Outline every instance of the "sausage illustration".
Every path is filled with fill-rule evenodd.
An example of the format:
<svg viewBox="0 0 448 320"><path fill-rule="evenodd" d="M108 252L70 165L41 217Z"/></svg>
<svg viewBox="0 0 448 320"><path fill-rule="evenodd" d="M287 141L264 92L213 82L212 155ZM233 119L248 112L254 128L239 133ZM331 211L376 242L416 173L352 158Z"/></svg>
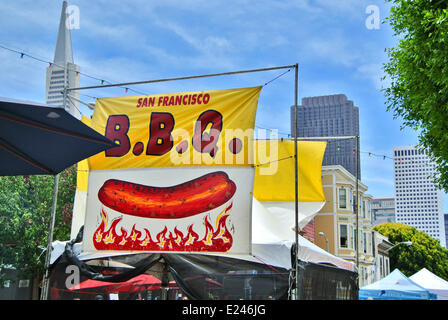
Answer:
<svg viewBox="0 0 448 320"><path fill-rule="evenodd" d="M232 198L236 190L236 185L228 176L225 172L219 171L210 173L187 182L178 185L167 187L159 187L149 186L113 179L107 180L98 192L98 198L104 205L121 213L140 217L166 219L173 219L189 217L212 209L220 206Z"/></svg>

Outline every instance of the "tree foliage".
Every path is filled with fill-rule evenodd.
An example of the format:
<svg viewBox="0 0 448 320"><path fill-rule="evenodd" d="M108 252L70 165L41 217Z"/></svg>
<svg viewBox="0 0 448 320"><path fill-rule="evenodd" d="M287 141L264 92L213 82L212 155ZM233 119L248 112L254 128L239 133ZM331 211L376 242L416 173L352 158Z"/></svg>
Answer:
<svg viewBox="0 0 448 320"><path fill-rule="evenodd" d="M387 50L389 60L384 66L384 70L390 78L390 85L382 91L385 93L387 110L393 112L395 118L402 117L404 126L419 130L419 146L429 149L441 175L435 179L440 186L448 192L448 8L448 1L442 0L385 0L393 4L390 15L386 20L390 23L395 35L398 39L398 46Z"/></svg>
<svg viewBox="0 0 448 320"><path fill-rule="evenodd" d="M377 231L388 238L390 242L395 244L406 241L412 241L412 246L402 245L398 246L389 251L390 261L390 266L391 270L397 268L407 276L410 276L424 268L425 268L442 278L448 280L448 249L443 248L437 240L431 237L422 231L418 231L416 228L400 223L384 223L374 227L373 230Z"/></svg>
<svg viewBox="0 0 448 320"><path fill-rule="evenodd" d="M0 268L5 266L12 267L19 271L20 275L30 278L41 276L43 271L48 237L53 196L54 176L36 175L34 176L22 176L0 177ZM55 224L53 239L69 240L74 195L76 187L76 166L67 169L60 174L59 183Z"/></svg>

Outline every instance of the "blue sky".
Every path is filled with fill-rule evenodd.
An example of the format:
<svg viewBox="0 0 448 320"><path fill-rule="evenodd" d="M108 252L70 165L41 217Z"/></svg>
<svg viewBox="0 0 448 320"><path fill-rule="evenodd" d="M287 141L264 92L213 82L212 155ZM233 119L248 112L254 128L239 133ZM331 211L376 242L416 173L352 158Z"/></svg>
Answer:
<svg viewBox="0 0 448 320"><path fill-rule="evenodd" d="M213 1L209 0L121 1L69 1L69 5L76 5L79 9L79 28L71 31L75 63L81 67L81 72L112 82L125 82L288 65L299 63L299 100L308 96L344 93L360 110L360 133L362 181L369 186L369 193L375 197L394 197L392 160L368 156L368 152L391 157L393 146L412 145L418 143L417 133L409 129L400 130L402 120L393 118L393 114L386 111L381 86L382 66L387 60L385 49L395 45L393 34L388 24L381 24L379 29L368 29L365 24L371 13L365 11L370 4L378 7L381 21L388 16L389 6L378 0L301 0ZM53 58L62 1L48 0L31 1L17 0L0 2L0 44L49 61ZM48 65L0 48L0 96L45 102L45 70ZM264 87L260 99L256 122L258 127L277 128L281 137L290 132L290 107L294 102L294 72L292 70ZM262 85L286 70L261 73L134 86L133 89L149 94ZM96 97L133 95L137 93L119 88L90 90L81 93ZM100 85L99 81L81 75L81 86ZM90 116L90 111L82 106L82 113ZM83 101L92 102L93 98L82 96Z"/></svg>

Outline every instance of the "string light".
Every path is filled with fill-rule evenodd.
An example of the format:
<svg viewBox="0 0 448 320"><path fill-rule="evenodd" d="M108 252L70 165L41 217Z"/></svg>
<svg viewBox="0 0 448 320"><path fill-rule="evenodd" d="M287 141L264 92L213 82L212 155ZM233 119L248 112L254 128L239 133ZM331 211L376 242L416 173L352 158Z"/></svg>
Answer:
<svg viewBox="0 0 448 320"><path fill-rule="evenodd" d="M48 64L50 69L53 65L64 69L65 69L65 66L57 65L59 64L54 64L53 62L39 58L30 54L26 53L13 49L7 47L0 44L0 48L19 54L22 60L25 55L28 57L34 60L44 63ZM68 71L74 71L76 76L81 75L95 80L102 81L102 84L113 84L112 82L98 78L82 72L75 70L69 68ZM127 89L130 90L138 94L146 95L148 94L143 92L130 88Z"/></svg>

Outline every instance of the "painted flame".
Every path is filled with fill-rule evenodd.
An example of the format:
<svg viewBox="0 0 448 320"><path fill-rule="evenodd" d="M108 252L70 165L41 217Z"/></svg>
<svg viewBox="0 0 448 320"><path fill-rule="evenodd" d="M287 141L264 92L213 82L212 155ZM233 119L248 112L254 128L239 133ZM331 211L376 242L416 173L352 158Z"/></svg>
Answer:
<svg viewBox="0 0 448 320"><path fill-rule="evenodd" d="M190 225L185 236L176 226L172 232L169 232L166 226L153 239L148 229L138 230L135 225L129 233L123 228L121 228L121 234L116 233L116 226L122 219L122 217L117 218L112 221L111 226L107 228L108 220L108 216L105 210L101 210L101 222L93 235L93 241L94 245L97 250L126 250L149 251L182 251L195 252L199 251L218 252L226 252L232 247L233 241L232 235L226 225L226 221L229 216L232 206L231 204L217 216L214 227L209 221L208 216L205 216L203 220L206 230L204 237L200 238L198 234L194 231L193 225Z"/></svg>

